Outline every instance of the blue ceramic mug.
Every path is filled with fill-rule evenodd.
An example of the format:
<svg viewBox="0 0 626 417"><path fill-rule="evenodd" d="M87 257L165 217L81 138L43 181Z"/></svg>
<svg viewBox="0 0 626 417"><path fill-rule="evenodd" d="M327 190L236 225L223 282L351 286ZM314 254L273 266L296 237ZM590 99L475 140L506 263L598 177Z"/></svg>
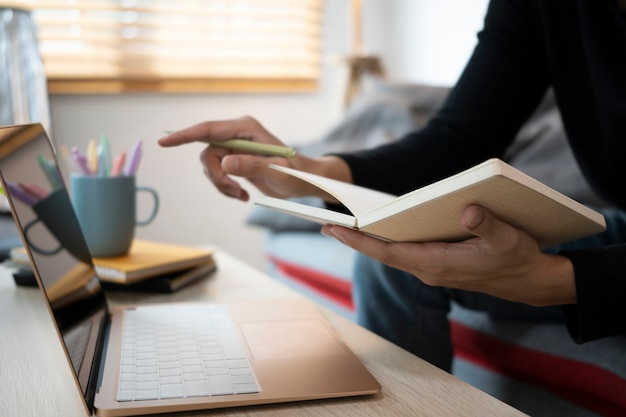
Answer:
<svg viewBox="0 0 626 417"><path fill-rule="evenodd" d="M88 247L93 257L106 257L121 256L128 253L135 234L135 227L146 225L152 222L156 216L159 206L159 200L157 192L152 188L144 186L137 186L135 176L123 176L103 177L72 174L71 179L71 199ZM152 196L154 202L152 211L148 218L141 220L136 219L137 192L147 192Z"/></svg>

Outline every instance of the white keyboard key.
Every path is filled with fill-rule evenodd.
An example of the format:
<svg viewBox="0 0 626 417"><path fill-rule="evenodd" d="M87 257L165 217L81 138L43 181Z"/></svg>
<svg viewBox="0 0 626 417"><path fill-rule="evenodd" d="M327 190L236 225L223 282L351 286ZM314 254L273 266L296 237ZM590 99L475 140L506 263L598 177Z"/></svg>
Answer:
<svg viewBox="0 0 626 417"><path fill-rule="evenodd" d="M158 399L158 391L155 389L151 390L135 390L135 400L141 401L142 400L153 400Z"/></svg>
<svg viewBox="0 0 626 417"><path fill-rule="evenodd" d="M259 386L255 383L253 384L234 384L235 390L235 394L239 394L254 393L260 392Z"/></svg>
<svg viewBox="0 0 626 417"><path fill-rule="evenodd" d="M118 398L117 400L121 402L132 401L134 398L133 393L134 395L134 393L133 389L129 390L123 389L125 390L119 390L118 394Z"/></svg>
<svg viewBox="0 0 626 417"><path fill-rule="evenodd" d="M185 381L184 385L186 396L190 397L201 396L208 396L210 393L208 383L205 381Z"/></svg>
<svg viewBox="0 0 626 417"><path fill-rule="evenodd" d="M127 312L123 339L122 364L119 382L118 401L130 401L153 400L160 398L175 398L260 392L260 388L248 361L245 350L237 332L225 309L218 306L187 306L183 308L176 306L143 307Z"/></svg>
<svg viewBox="0 0 626 417"><path fill-rule="evenodd" d="M231 376L225 375L221 376L212 376L208 377L208 381L211 395L226 395L234 393L234 387L230 377Z"/></svg>
<svg viewBox="0 0 626 417"><path fill-rule="evenodd" d="M182 382L178 384L166 384L160 386L160 398L182 398L184 395Z"/></svg>

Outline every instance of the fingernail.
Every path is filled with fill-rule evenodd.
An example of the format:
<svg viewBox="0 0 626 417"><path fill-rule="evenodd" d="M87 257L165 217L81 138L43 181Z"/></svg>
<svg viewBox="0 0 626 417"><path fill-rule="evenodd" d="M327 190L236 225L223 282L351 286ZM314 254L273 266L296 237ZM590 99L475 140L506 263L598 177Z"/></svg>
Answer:
<svg viewBox="0 0 626 417"><path fill-rule="evenodd" d="M239 158L228 155L222 159L222 163L221 164L224 171L230 174L233 174L237 172L239 163Z"/></svg>
<svg viewBox="0 0 626 417"><path fill-rule="evenodd" d="M472 229L478 226L482 221L484 217L484 214L482 210L478 209L477 209L467 223L467 227L472 228Z"/></svg>
<svg viewBox="0 0 626 417"><path fill-rule="evenodd" d="M342 243L346 244L345 236L341 227L336 227L332 225L329 225L327 229L328 233L330 233L326 235L328 236L336 239Z"/></svg>

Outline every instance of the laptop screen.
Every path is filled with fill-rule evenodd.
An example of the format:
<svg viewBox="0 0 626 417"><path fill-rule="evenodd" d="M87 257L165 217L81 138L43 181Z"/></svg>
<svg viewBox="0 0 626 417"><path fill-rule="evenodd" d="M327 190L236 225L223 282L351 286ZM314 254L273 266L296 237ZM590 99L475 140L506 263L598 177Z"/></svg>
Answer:
<svg viewBox="0 0 626 417"><path fill-rule="evenodd" d="M67 355L71 362L81 389L90 405L89 397L93 396L92 368L98 364L95 360L101 333L108 314L104 294L95 273L90 254L74 211L51 144L42 126L38 124L0 127L0 176L3 188L8 199L38 282L44 293L59 333L62 337Z"/></svg>

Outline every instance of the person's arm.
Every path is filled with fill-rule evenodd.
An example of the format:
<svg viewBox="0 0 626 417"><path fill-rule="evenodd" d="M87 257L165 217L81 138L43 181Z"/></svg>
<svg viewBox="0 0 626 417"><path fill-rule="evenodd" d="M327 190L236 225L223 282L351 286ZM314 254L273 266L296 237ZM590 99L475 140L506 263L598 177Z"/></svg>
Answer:
<svg viewBox="0 0 626 417"><path fill-rule="evenodd" d="M562 256L567 257L574 264L577 299L575 304L563 306L567 327L574 341L580 343L618 334L626 334L626 303L623 299L626 295L626 273L624 268L626 263L626 243L602 248L559 252Z"/></svg>
<svg viewBox="0 0 626 417"><path fill-rule="evenodd" d="M513 140L519 129L539 103L548 88L548 77L538 28L528 9L532 7L527 1L493 0L486 15L484 29L478 34L478 43L467 65L444 105L424 129L410 134L400 140L381 147L354 153L340 155L350 166L354 183L399 195L448 176L493 157L501 157L507 147Z"/></svg>
<svg viewBox="0 0 626 417"><path fill-rule="evenodd" d="M328 199L328 195L323 193L316 187L290 176L269 168L270 164L282 165L347 182L352 182L351 174L346 162L337 157L327 156L312 158L297 154L289 157L265 155L252 149L245 149L220 146L220 142L235 138L257 144L282 146L282 142L269 132L253 117L242 117L237 119L204 122L169 134L158 141L159 145L166 147L174 147L194 142L211 143L203 151L200 158L206 175L219 191L225 195L245 201L249 200L249 193L233 177L244 177L266 195L285 198L289 197L312 196Z"/></svg>

